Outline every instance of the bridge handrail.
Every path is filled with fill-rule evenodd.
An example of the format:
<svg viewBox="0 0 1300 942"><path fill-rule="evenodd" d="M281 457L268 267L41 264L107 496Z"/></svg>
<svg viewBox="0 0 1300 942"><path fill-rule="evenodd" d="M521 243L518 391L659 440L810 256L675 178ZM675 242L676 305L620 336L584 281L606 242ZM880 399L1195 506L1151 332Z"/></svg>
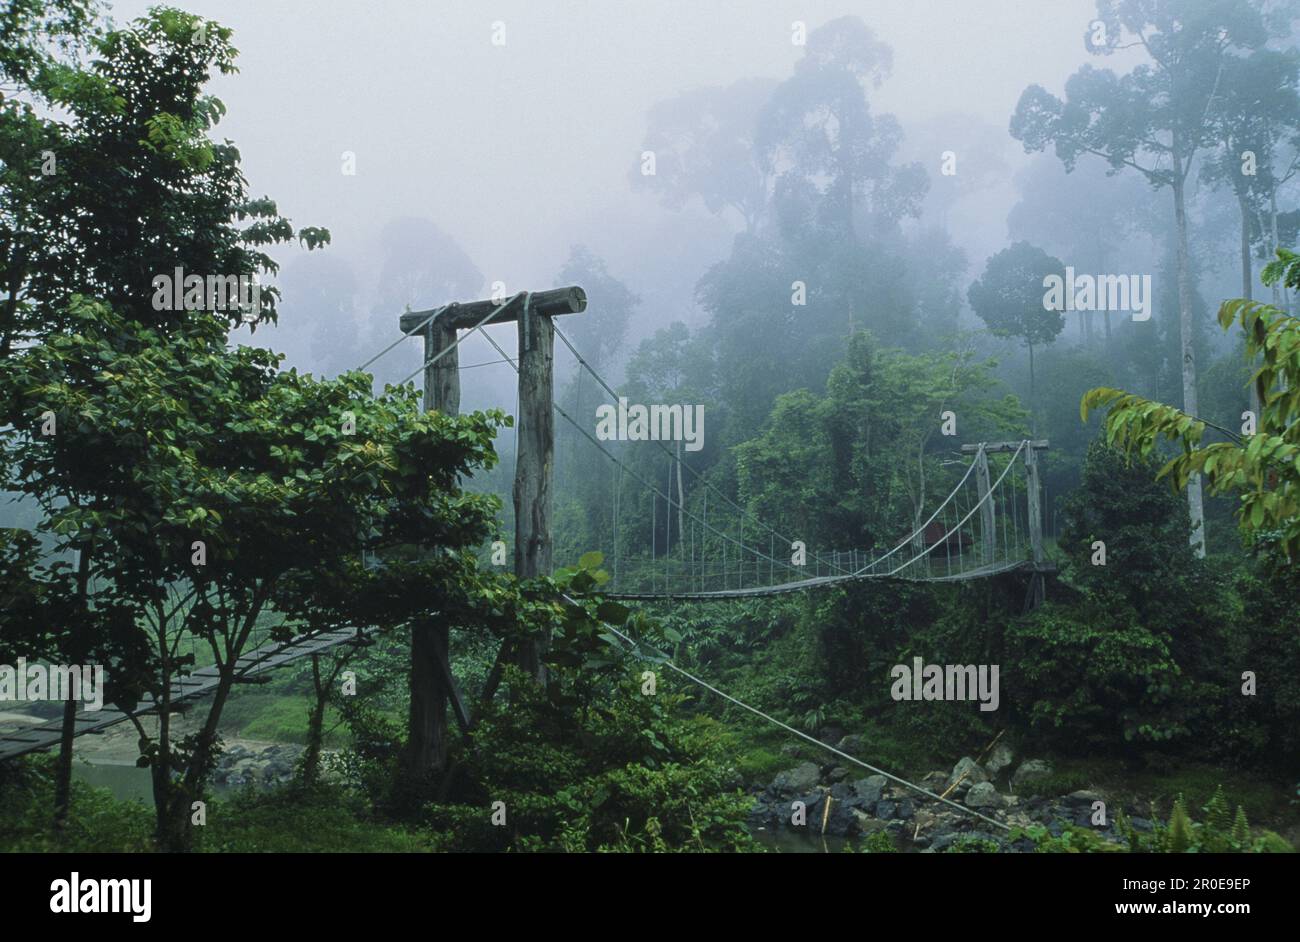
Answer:
<svg viewBox="0 0 1300 942"><path fill-rule="evenodd" d="M1028 441L1022 441L1020 445L1012 455L1010 460L996 481L989 488L986 494L977 501L963 518L944 534L943 539L935 542L901 566L885 574L891 576L896 574L932 552L945 542L953 533L966 523L983 504L992 497L999 485L1014 466L1016 460L1024 449Z"/></svg>
<svg viewBox="0 0 1300 942"><path fill-rule="evenodd" d="M901 542L891 550L882 556L872 560L856 571L853 575L860 575L871 569L914 541L918 533L922 533L927 526L932 522L954 497L964 484L974 469L976 463L972 461L963 476L933 513L925 522L915 529Z"/></svg>

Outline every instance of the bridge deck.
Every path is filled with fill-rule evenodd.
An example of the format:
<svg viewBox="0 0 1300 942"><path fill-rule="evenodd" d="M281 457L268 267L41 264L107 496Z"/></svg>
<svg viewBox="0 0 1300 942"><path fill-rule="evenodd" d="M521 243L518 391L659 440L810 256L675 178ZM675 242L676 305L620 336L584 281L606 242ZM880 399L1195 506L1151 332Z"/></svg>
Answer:
<svg viewBox="0 0 1300 942"><path fill-rule="evenodd" d="M871 573L823 576L772 586L693 592L628 593L604 592L603 596L610 599L630 601L672 600L697 601L774 596L807 589L844 583L872 580L887 580L913 582L955 582L989 577L1009 572L1033 568L1033 563L1028 560L1015 560L1008 562L971 568L959 573L914 578L895 574L877 574Z"/></svg>
<svg viewBox="0 0 1300 942"><path fill-rule="evenodd" d="M249 678L270 671L290 662L351 642L357 638L358 633L351 628L332 631L303 634L284 642L269 642L237 658L238 678ZM61 739L62 719L58 717L0 733L0 761L57 746ZM214 691L219 682L219 671L214 665L197 669L171 684L170 695L172 704L196 700ZM75 716L75 736L96 733L128 720L130 715L110 705L97 711L81 710ZM147 702L134 711L136 717L157 712L157 705Z"/></svg>

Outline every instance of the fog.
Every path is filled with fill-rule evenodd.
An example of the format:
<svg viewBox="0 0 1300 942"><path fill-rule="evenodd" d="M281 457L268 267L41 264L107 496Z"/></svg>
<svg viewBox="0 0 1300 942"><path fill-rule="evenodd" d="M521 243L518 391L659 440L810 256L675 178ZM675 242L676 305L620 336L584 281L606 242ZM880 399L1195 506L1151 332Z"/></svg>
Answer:
<svg viewBox="0 0 1300 942"><path fill-rule="evenodd" d="M345 263L355 276L358 297L342 309L358 321L358 348L338 338L339 358L328 356L332 341L309 341L319 313L287 287L278 328L258 337L303 369L335 371L361 362L389 341L404 303L418 310L452 299L429 294L404 297L379 283L382 231L397 218L427 219L458 244L484 277L473 297L486 296L498 280L510 291L551 287L573 244L587 245L642 301L625 347L673 320L701 323L693 286L709 266L727 256L739 220L711 215L697 200L674 212L628 182L640 161L650 108L685 91L749 78L788 79L804 49L792 43L792 23L803 22L809 32L843 14L857 14L893 52L892 74L867 94L874 114L893 113L903 128L900 159L920 161L930 176L931 193L917 227L945 223L973 269L1006 240L1006 216L1015 201L1014 175L1029 161L1005 129L1021 92L1032 81L1058 92L1066 77L1089 57L1083 37L1096 12L1090 0L976 4L960 0L890 0L864 5L838 2L476 3L198 1L187 8L234 29L240 73L214 79L210 89L230 107L217 132L239 145L252 192L269 194L295 223L328 227L333 243L319 254ZM507 366L484 369L465 385L466 406L505 403L513 382ZM418 368L417 340L375 368L383 380L398 380ZM465 342L463 364L499 358L477 336ZM146 2L117 2L110 9L119 24L145 11ZM962 161L956 179L938 175L940 154L949 149ZM305 250L274 251L290 279ZM344 174L345 151L355 155L355 175ZM504 45L493 45L495 24L504 24ZM949 195L969 175L980 183ZM1104 63L1127 68L1128 52ZM514 343L507 328L496 329L503 343ZM600 317L599 298L593 298L589 316Z"/></svg>

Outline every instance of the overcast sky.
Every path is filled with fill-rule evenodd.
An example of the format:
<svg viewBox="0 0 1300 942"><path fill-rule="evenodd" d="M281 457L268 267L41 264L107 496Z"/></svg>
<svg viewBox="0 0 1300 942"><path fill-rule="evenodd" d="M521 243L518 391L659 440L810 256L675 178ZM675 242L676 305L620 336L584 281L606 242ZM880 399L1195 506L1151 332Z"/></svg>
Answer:
<svg viewBox="0 0 1300 942"><path fill-rule="evenodd" d="M893 113L913 135L906 157L923 160L934 184L941 155L914 152L936 146L935 119L962 112L1004 131L1021 91L1035 81L1059 92L1065 78L1087 59L1083 35L1096 10L1093 0L875 0L868 3L770 0L511 0L504 2L385 0L185 0L178 5L234 28L240 72L211 87L230 109L218 132L238 143L254 195L269 194L296 224L329 227L335 252L355 267L367 288L374 273L379 230L395 216L426 216L457 240L490 281L504 281L508 291L551 287L572 243L586 243L643 297L648 324L698 320L689 286L730 248L731 229L700 211L686 241L681 220L629 187L628 174L639 162L648 109L657 102L701 85L726 85L745 77L787 78L803 51L791 42L792 22L803 21L809 31L845 13L860 16L894 52L893 76L869 94L873 110ZM1008 170L1002 191L950 222L974 269L1002 242L1012 197L1011 174L1025 158L1007 135ZM146 0L117 0L110 11L119 24L145 11ZM355 153L356 175L341 173L343 152ZM492 45L492 30L497 21L505 25L505 46ZM491 352L476 337L469 356ZM961 153L960 133L945 148ZM297 249L273 253L289 263ZM510 377L482 377L496 387Z"/></svg>
<svg viewBox="0 0 1300 942"><path fill-rule="evenodd" d="M271 194L295 221L328 226L340 251L367 250L381 225L394 215L427 215L458 239L488 277L512 285L552 274L571 242L586 241L613 259L620 247L602 244L655 207L629 191L626 175L638 159L648 107L686 89L753 76L788 77L801 50L791 43L791 22L802 19L810 30L846 12L861 16L895 52L894 76L872 95L874 108L894 112L906 124L962 111L1004 128L1022 89L1034 80L1056 89L1086 56L1082 36L1095 8L1091 0L874 0L870 3L742 0L439 2L404 0L186 0L178 5L234 27L240 73L213 85L231 109L220 129L240 145L253 190ZM149 5L141 0L120 0L111 6L116 21L136 16ZM356 176L341 174L342 152L356 153ZM493 22L505 23L506 46L491 45Z"/></svg>

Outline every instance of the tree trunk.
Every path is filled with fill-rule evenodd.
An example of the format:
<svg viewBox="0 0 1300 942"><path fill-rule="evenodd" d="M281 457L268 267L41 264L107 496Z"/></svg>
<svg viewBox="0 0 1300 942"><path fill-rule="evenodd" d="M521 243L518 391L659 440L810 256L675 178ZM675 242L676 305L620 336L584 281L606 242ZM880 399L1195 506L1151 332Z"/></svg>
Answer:
<svg viewBox="0 0 1300 942"><path fill-rule="evenodd" d="M1277 191L1275 185L1270 191L1270 208L1271 230L1274 259L1280 246L1280 240L1278 226ZM1280 290L1281 294L1281 305L1289 314L1291 309L1289 293L1284 281L1279 280L1275 285L1275 293Z"/></svg>
<svg viewBox="0 0 1300 942"><path fill-rule="evenodd" d="M62 721L60 747L57 759L55 779L54 824L56 830L62 831L65 827L70 807L70 800L74 736L75 732L75 718L77 711L77 701L70 696L64 703Z"/></svg>
<svg viewBox="0 0 1300 942"><path fill-rule="evenodd" d="M1174 193L1177 240L1177 277L1178 287L1184 411L1191 415L1198 415L1197 379L1193 341L1193 290L1191 278L1183 173L1181 163L1176 163L1174 170ZM1202 485L1200 474L1193 474L1187 486L1191 530L1190 541L1198 557L1203 558L1206 551L1206 541Z"/></svg>
<svg viewBox="0 0 1300 942"><path fill-rule="evenodd" d="M303 754L301 775L303 787L310 789L317 783L319 777L320 759L323 746L323 725L328 696L328 687L322 680L319 664L319 654L313 654L311 659L314 700L309 716L305 749Z"/></svg>
<svg viewBox="0 0 1300 942"><path fill-rule="evenodd" d="M437 661L438 647L432 633L447 630L426 619L420 619L411 626L411 663L410 688L412 692L423 691L424 695L411 697L409 707L408 756L408 772L417 787L445 770L448 743L447 696Z"/></svg>
<svg viewBox="0 0 1300 942"><path fill-rule="evenodd" d="M1034 353L1034 346L1032 342L1027 343L1029 354L1030 391L1031 437L1036 437L1036 420L1037 408Z"/></svg>
<svg viewBox="0 0 1300 942"><path fill-rule="evenodd" d="M406 758L407 772L416 788L446 768L448 746L446 709L449 692L436 662L440 639L444 650L449 650L449 626L441 619L436 623L422 619L412 624L409 683L408 737ZM425 369L424 410L458 416L460 399L458 349L453 346L457 339L457 329L435 322L423 331L425 363L446 349L440 360Z"/></svg>
<svg viewBox="0 0 1300 942"><path fill-rule="evenodd" d="M69 813L73 757L75 742L75 718L77 711L77 701L69 697L64 706L61 729L60 745L55 772L54 825L57 831L63 829ZM81 603L80 607L83 612L89 610L89 572L91 560L90 544L85 544L77 553L77 594Z"/></svg>
<svg viewBox="0 0 1300 942"><path fill-rule="evenodd" d="M680 439L676 442L676 476L679 532L679 542L681 541L685 532L684 519L684 492L682 470L682 443Z"/></svg>
<svg viewBox="0 0 1300 942"><path fill-rule="evenodd" d="M1250 237L1250 208L1244 194L1239 193L1238 198L1241 220L1240 248L1242 275L1242 298L1251 300L1253 292L1253 278ZM1255 382L1249 384L1249 407L1258 420L1261 408Z"/></svg>

